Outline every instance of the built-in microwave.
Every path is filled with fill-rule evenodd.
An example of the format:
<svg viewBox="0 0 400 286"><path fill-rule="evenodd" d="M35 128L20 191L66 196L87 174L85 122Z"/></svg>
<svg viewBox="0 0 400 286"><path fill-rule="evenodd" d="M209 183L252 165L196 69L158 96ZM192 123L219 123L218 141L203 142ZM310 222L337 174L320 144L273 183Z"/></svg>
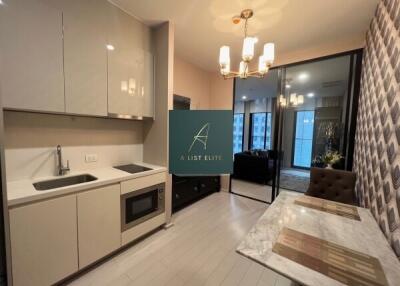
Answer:
<svg viewBox="0 0 400 286"><path fill-rule="evenodd" d="M121 197L121 230L122 232L145 221L163 213L165 210L165 185L166 184L162 183L124 194Z"/></svg>

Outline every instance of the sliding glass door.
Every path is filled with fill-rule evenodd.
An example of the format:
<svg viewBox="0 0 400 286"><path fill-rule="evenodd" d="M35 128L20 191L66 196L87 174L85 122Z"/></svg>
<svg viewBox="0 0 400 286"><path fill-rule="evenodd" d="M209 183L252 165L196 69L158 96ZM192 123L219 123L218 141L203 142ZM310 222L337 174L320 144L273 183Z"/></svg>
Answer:
<svg viewBox="0 0 400 286"><path fill-rule="evenodd" d="M336 152L343 156L342 160L334 164L333 168L351 170L354 144L355 123L358 98L362 50L288 65L271 69L264 78L235 79L234 90L235 136L234 143L234 172L231 177L230 192L266 202L272 202L281 190L304 192L308 189L310 178L310 168L315 167L325 168L325 164L321 158L328 152Z"/></svg>
<svg viewBox="0 0 400 286"><path fill-rule="evenodd" d="M279 79L278 73L278 69L271 69L266 77L262 78L235 79L234 112L234 171L231 177L230 191L235 194L264 202L270 202L273 195L273 181L276 176L274 165L274 154L272 150L272 138L274 117L277 99Z"/></svg>
<svg viewBox="0 0 400 286"><path fill-rule="evenodd" d="M282 121L279 127L280 136L279 149L280 157L278 175L279 190L286 190L302 192L307 192L310 180L310 168L315 167L323 168L327 166L322 158L331 151L338 153L344 158L333 166L337 169L351 169L350 161L352 157L351 145L354 139L350 137L351 131L350 126L355 117L353 106L358 99L359 95L355 94L358 82L353 82L356 77L355 71L360 54L350 53L339 56L309 61L299 64L294 64L284 68L284 77L282 77L282 94L279 101L282 112Z"/></svg>

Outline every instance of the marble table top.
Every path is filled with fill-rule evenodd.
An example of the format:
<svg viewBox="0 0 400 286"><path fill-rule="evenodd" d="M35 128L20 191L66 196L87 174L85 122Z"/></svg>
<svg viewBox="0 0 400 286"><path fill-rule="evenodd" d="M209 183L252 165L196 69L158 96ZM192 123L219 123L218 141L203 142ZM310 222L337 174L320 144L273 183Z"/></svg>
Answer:
<svg viewBox="0 0 400 286"><path fill-rule="evenodd" d="M363 253L375 257L380 261L389 285L399 285L400 277L400 263L372 215L368 209L357 208L361 221L351 219L294 204L294 200L304 195L299 193L282 191L274 202L262 216L237 248L237 252L300 284L310 286L316 286L345 285L338 281L277 254L271 251L282 228L286 227Z"/></svg>

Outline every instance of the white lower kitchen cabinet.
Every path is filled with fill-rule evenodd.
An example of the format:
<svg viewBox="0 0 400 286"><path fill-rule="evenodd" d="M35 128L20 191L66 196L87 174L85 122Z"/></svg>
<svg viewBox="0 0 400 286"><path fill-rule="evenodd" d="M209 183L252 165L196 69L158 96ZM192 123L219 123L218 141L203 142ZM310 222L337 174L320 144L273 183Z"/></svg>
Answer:
<svg viewBox="0 0 400 286"><path fill-rule="evenodd" d="M121 246L121 224L120 201L120 184L116 184L96 189L77 194L78 206L78 233L79 255L79 268L81 269L117 249Z"/></svg>
<svg viewBox="0 0 400 286"><path fill-rule="evenodd" d="M10 224L12 263L13 286L38 285L50 285L62 279L78 270L77 227L77 220L76 195L72 195L31 204L10 209Z"/></svg>

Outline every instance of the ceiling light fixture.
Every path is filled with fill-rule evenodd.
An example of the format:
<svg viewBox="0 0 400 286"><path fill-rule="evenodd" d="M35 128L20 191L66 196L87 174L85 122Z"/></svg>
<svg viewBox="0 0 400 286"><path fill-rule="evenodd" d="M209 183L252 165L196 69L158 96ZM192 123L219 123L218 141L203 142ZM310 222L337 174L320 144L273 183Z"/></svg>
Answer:
<svg viewBox="0 0 400 286"><path fill-rule="evenodd" d="M108 50L113 51L115 49L113 45L109 44L107 44L106 47Z"/></svg>
<svg viewBox="0 0 400 286"><path fill-rule="evenodd" d="M311 92L307 94L307 97L311 98L314 97L314 93L312 92Z"/></svg>
<svg viewBox="0 0 400 286"><path fill-rule="evenodd" d="M242 99L245 100L248 98L246 96L242 96Z"/></svg>
<svg viewBox="0 0 400 286"><path fill-rule="evenodd" d="M240 16L234 16L232 20L234 24L237 24L244 20L244 36L242 54L242 60L240 63L238 72L230 70L230 50L229 46L222 46L220 49L219 62L220 68L220 72L224 78L224 79L236 77L239 77L244 79L248 77L256 77L261 78L267 73L269 69L272 65L275 57L274 53L275 49L273 43L265 43L263 53L259 58L258 65L258 70L253 71L249 71L249 62L253 59L254 55L254 46L258 41L257 37L248 36L247 31L248 25L248 21L254 14L253 10L249 9L246 9L241 12Z"/></svg>

